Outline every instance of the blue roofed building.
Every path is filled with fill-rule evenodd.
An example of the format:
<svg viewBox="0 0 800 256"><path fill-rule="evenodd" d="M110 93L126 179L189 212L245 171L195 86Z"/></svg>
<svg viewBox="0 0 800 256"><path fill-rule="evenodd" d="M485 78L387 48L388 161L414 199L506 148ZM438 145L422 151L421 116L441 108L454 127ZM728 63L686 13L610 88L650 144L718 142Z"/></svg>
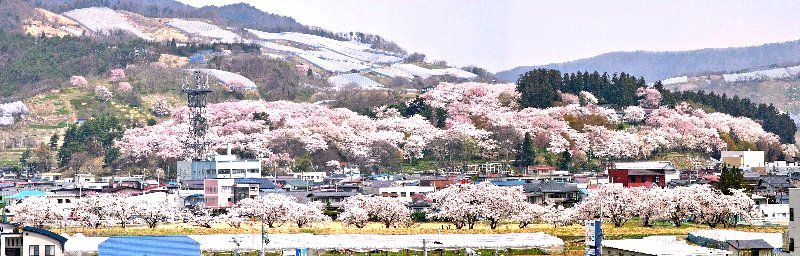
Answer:
<svg viewBox="0 0 800 256"><path fill-rule="evenodd" d="M98 248L99 256L153 256L160 255L183 256L197 256L201 255L200 243L187 236L127 236L123 237L111 237L100 244Z"/></svg>

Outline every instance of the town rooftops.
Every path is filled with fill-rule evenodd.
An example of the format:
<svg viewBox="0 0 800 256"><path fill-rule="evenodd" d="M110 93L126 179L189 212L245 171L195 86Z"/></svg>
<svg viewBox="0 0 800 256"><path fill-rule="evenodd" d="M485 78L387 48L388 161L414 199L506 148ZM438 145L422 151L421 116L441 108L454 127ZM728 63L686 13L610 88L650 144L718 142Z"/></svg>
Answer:
<svg viewBox="0 0 800 256"><path fill-rule="evenodd" d="M669 161L651 161L647 162L617 162L613 164L613 169L641 170L676 170L675 166Z"/></svg>

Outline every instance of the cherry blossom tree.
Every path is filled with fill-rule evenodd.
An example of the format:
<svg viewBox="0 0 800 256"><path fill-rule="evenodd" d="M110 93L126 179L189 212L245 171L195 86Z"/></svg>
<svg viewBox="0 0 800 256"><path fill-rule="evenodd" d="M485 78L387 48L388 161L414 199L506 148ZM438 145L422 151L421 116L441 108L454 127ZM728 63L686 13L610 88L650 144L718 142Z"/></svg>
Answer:
<svg viewBox="0 0 800 256"><path fill-rule="evenodd" d="M73 86L84 86L88 85L88 83L87 79L82 76L72 76L70 79L70 84Z"/></svg>
<svg viewBox="0 0 800 256"><path fill-rule="evenodd" d="M627 122L632 123L636 123L640 122L644 120L646 115L645 111L642 107L636 106L629 106L624 109L624 120Z"/></svg>
<svg viewBox="0 0 800 256"><path fill-rule="evenodd" d="M110 81L114 82L118 82L124 80L126 76L125 71L124 69L118 68L116 69L112 69L110 72Z"/></svg>
<svg viewBox="0 0 800 256"><path fill-rule="evenodd" d="M354 226L358 228L363 228L367 225L369 220L369 216L367 210L359 207L349 207L344 209L344 211L339 215L339 219L346 225L350 226Z"/></svg>
<svg viewBox="0 0 800 256"><path fill-rule="evenodd" d="M127 93L131 92L133 88L130 83L126 82L120 82L117 86L117 92L122 93Z"/></svg>
<svg viewBox="0 0 800 256"><path fill-rule="evenodd" d="M525 228L529 225L533 223L539 222L544 220L544 216L550 209L544 206L538 204L528 203L521 204L512 217L512 220L516 221L519 225L519 228Z"/></svg>
<svg viewBox="0 0 800 256"><path fill-rule="evenodd" d="M135 205L135 214L150 228L155 228L160 223L166 221L169 217L178 215L177 207L174 200L170 200L165 194L159 193L157 194L148 194L131 198Z"/></svg>
<svg viewBox="0 0 800 256"><path fill-rule="evenodd" d="M580 219L587 220L593 219L597 216L600 216L602 207L602 217L608 219L613 223L615 227L621 227L636 214L637 207L633 206L637 203L637 195L633 190L619 186L607 185L609 186L602 186L592 191L589 195L580 205L576 206L576 211L583 217Z"/></svg>
<svg viewBox="0 0 800 256"><path fill-rule="evenodd" d="M298 228L302 228L306 226L311 223L331 221L329 217L323 213L324 205L320 202L310 202L305 204L299 203L295 203L293 207L289 210L289 218L296 224Z"/></svg>
<svg viewBox="0 0 800 256"><path fill-rule="evenodd" d="M268 226L270 229L280 225L286 221L290 221L289 214L291 209L296 203L296 198L281 194L271 193L253 198L247 198L240 201L234 206L241 215L259 219L264 221Z"/></svg>
<svg viewBox="0 0 800 256"><path fill-rule="evenodd" d="M345 200L343 207L347 213L349 208L359 208L364 210L367 214L369 219L373 219L382 223L386 228L395 227L399 225L407 224L411 223L410 212L406 204L401 199L388 197L372 196L356 195ZM354 218L352 222L356 227L360 224L361 212L356 210L343 217ZM352 217L349 215L356 213Z"/></svg>
<svg viewBox="0 0 800 256"><path fill-rule="evenodd" d="M104 224L108 224L108 219L112 217L108 211L111 207L114 201L113 197L107 194L98 194L81 198L75 202L75 219L85 226L90 227L97 228Z"/></svg>
<svg viewBox="0 0 800 256"><path fill-rule="evenodd" d="M208 228L212 228L212 225L220 220L220 219L213 215L211 208L200 207L200 208L193 210L187 211L185 214L194 225L201 227Z"/></svg>
<svg viewBox="0 0 800 256"><path fill-rule="evenodd" d="M103 101L107 101L114 97L113 96L112 92L105 86L103 85L99 85L95 87L95 91L94 92L96 97L101 100Z"/></svg>
<svg viewBox="0 0 800 256"><path fill-rule="evenodd" d="M219 219L229 225L230 227L235 228L240 228L241 226L246 220L240 212L240 208L232 208L228 210L228 212L221 216L220 217Z"/></svg>
<svg viewBox="0 0 800 256"><path fill-rule="evenodd" d="M798 153L800 153L800 150L793 144L783 144L781 147L783 151L784 156L786 159L791 161L798 156Z"/></svg>
<svg viewBox="0 0 800 256"><path fill-rule="evenodd" d="M472 184L454 185L430 194L429 197L433 202L433 206L436 210L435 216L441 218L446 219L451 222L459 229L465 227L472 229L477 222L484 219L488 221L492 229L496 228L501 221L507 219L511 219L519 208L525 203L525 197L520 188L499 187L488 183L480 183L478 184Z"/></svg>
<svg viewBox="0 0 800 256"><path fill-rule="evenodd" d="M669 194L671 191L655 187L649 189L641 187L631 189L634 196L633 208L636 216L641 220L644 227L652 227L653 222L665 219L667 215L667 210L666 203L669 199Z"/></svg>
<svg viewBox="0 0 800 256"><path fill-rule="evenodd" d="M638 101L640 106L646 108L659 108L662 96L660 92L654 88L651 87L647 88L638 88L635 95L642 98Z"/></svg>
<svg viewBox="0 0 800 256"><path fill-rule="evenodd" d="M43 196L30 196L9 207L14 216L13 221L22 225L27 225L39 227L44 227L50 225L59 224L61 221L66 220L66 216L68 216L69 210Z"/></svg>
<svg viewBox="0 0 800 256"><path fill-rule="evenodd" d="M109 198L111 201L106 210L107 214L117 222L122 228L126 228L131 221L132 217L136 214L136 211L139 206L137 204L137 200L132 197L118 195L114 195Z"/></svg>
<svg viewBox="0 0 800 256"><path fill-rule="evenodd" d="M582 104L580 105L594 105L598 104L598 100L592 93L584 91L581 91L579 94L579 100Z"/></svg>

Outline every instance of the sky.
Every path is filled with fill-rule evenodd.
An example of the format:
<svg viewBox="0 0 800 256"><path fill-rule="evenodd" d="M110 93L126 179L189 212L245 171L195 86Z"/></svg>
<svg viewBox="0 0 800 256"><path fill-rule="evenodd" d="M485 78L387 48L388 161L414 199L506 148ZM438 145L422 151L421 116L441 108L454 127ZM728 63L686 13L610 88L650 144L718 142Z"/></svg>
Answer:
<svg viewBox="0 0 800 256"><path fill-rule="evenodd" d="M735 1L729 0L681 1L613 1L522 1L500 0L483 1L471 0L337 0L333 1L309 0L178 0L192 6L217 5L245 2L267 12L293 17L301 23L339 32L356 31L380 35L395 42L408 51L425 53L429 60L444 60L455 66L475 65L496 72L519 66L555 63L589 57L612 51L633 51L637 50L666 51L749 46L800 39L800 5L793 1Z"/></svg>

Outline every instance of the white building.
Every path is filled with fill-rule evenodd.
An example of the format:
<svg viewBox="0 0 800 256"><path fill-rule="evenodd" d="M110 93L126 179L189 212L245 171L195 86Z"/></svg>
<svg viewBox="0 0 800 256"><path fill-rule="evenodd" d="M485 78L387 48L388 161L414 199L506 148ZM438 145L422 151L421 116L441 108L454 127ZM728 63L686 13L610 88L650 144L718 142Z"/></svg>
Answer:
<svg viewBox="0 0 800 256"><path fill-rule="evenodd" d="M789 188L789 227L787 231L784 235L783 242L783 253L780 255L800 255L800 245L797 244L800 240L800 218L797 217L796 214L800 208L800 188Z"/></svg>
<svg viewBox="0 0 800 256"><path fill-rule="evenodd" d="M178 180L199 180L221 178L261 178L261 162L258 160L240 160L234 155L230 154L222 155L213 155L210 160L190 161L177 161Z"/></svg>
<svg viewBox="0 0 800 256"><path fill-rule="evenodd" d="M730 252L723 250L715 249L687 244L687 242L679 241L674 237L666 237L659 236L655 237L648 237L640 239L606 240L602 242L603 247L602 255L615 256L667 256L682 255L705 256L727 256Z"/></svg>
<svg viewBox="0 0 800 256"><path fill-rule="evenodd" d="M430 193L435 191L435 187L431 186L397 186L395 187L387 187L379 188L379 194L382 196L392 197L396 197L410 202L414 194L420 193L425 194Z"/></svg>
<svg viewBox="0 0 800 256"><path fill-rule="evenodd" d="M720 158L723 164L738 167L744 170L752 170L753 168L762 169L765 167L765 155L764 151L722 151Z"/></svg>

